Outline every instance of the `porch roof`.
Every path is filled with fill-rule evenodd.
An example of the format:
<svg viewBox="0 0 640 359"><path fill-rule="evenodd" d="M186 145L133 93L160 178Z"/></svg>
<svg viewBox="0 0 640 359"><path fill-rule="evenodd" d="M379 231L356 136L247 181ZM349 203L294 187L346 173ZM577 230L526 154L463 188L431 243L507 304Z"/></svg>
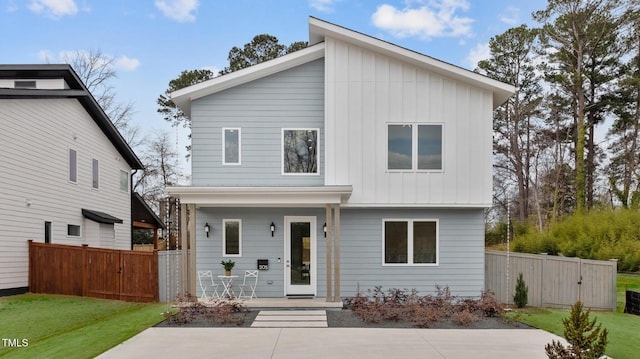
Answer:
<svg viewBox="0 0 640 359"><path fill-rule="evenodd" d="M167 192L172 196L178 197L182 204L195 204L201 207L213 206L228 207L244 207L248 206L255 207L323 207L328 204L342 204L351 196L352 186L348 185L338 186L290 187L166 187Z"/></svg>

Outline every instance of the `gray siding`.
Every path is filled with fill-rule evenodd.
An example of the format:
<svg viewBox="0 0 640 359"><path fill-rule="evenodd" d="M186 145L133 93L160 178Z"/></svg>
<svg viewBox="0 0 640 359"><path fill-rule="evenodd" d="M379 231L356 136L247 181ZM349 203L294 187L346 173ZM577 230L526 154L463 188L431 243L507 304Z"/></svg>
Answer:
<svg viewBox="0 0 640 359"><path fill-rule="evenodd" d="M468 296L479 296L484 286L484 222L482 209L439 210L417 209L342 209L341 238L341 297L356 295L358 286L362 292L380 285L384 288L415 289L422 295L434 293L437 286L444 287L448 286L453 295ZM412 266L394 267L382 265L382 219L439 219L439 266Z"/></svg>
<svg viewBox="0 0 640 359"><path fill-rule="evenodd" d="M312 186L324 184L324 61L320 59L264 78L193 101L192 106L192 186ZM320 128L319 175L282 175L282 128ZM241 165L222 165L222 131L224 127L241 127Z"/></svg>
<svg viewBox="0 0 640 359"><path fill-rule="evenodd" d="M343 209L341 211L341 297L354 296L358 287L363 291L379 286L384 288L415 289L422 295L434 293L437 286L448 286L453 295L470 296L479 296L484 286L484 227L482 209L441 210L411 209ZM199 208L196 215L196 228L201 229L206 221L214 227L208 239L201 230L197 231L196 261L198 270L213 270L215 275L222 274L222 219L242 219L242 257L233 259L236 263L235 274L241 275L245 269L256 269L256 259L269 259L270 270L261 271L257 291L258 297L280 297L284 296L284 239L283 224L284 216L317 216L317 255L318 265L317 288L319 297L326 297L326 243L322 230L325 219L325 209L283 208ZM416 266L394 267L382 266L382 219L437 219L439 223L439 266ZM276 224L275 236L271 237L269 226L272 221ZM277 258L283 258L282 263L277 263Z"/></svg>

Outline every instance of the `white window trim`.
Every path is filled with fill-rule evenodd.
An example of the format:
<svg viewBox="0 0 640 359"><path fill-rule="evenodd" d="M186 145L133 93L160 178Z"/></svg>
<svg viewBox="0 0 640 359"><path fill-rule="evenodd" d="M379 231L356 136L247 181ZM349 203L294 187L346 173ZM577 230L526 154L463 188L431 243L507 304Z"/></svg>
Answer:
<svg viewBox="0 0 640 359"><path fill-rule="evenodd" d="M318 128L281 128L281 141L280 145L281 153L281 174L285 176L320 176L320 148L321 144L320 129ZM284 165L284 131L317 131L317 149L316 153L317 173L289 173L285 172Z"/></svg>
<svg viewBox="0 0 640 359"><path fill-rule="evenodd" d="M222 219L222 257L242 257L242 219ZM238 230L239 248L238 254L226 254L226 222L238 222L239 232Z"/></svg>
<svg viewBox="0 0 640 359"><path fill-rule="evenodd" d="M131 186L130 181L131 183L131 179L130 172L127 171L123 169L120 169L119 188L121 192L125 193L129 193L129 190ZM123 174L126 174L127 180L126 190L122 190L122 178Z"/></svg>
<svg viewBox="0 0 640 359"><path fill-rule="evenodd" d="M69 223L67 225L66 237L69 238L82 238L82 227L81 225L77 225ZM79 230L79 232L78 236L70 235L69 234L69 227L70 225L75 226L77 226Z"/></svg>
<svg viewBox="0 0 640 359"><path fill-rule="evenodd" d="M409 172L430 173L440 173L444 172L445 162L445 148L444 144L445 134L445 127L444 123L432 122L434 123L402 123L390 122L386 124L386 138L385 165L386 171L389 173ZM412 127L412 169L388 169L389 164L388 160L389 150L388 146L389 132L389 125L408 125ZM441 134L442 138L441 157L442 164L441 169L418 169L418 159L419 155L418 150L418 126L422 126L424 125L437 125L441 126Z"/></svg>
<svg viewBox="0 0 640 359"><path fill-rule="evenodd" d="M242 160L242 143L241 128L229 127L222 127L222 165L228 165L237 166L241 165ZM234 130L238 131L238 163L232 162L226 162L226 130Z"/></svg>
<svg viewBox="0 0 640 359"><path fill-rule="evenodd" d="M389 267L405 267L409 266L414 267L435 267L439 266L440 255L439 248L439 241L440 237L439 232L440 228L438 219L408 218L383 218L382 221L381 231L382 243L381 241L382 257L382 266ZM435 222L436 226L436 259L435 263L412 263L413 259L413 222ZM386 255L385 250L385 222L407 222L407 237L408 241L407 248L407 257L408 263L386 263L385 260Z"/></svg>
<svg viewBox="0 0 640 359"><path fill-rule="evenodd" d="M79 175L78 166L78 152L76 149L72 148L68 148L67 155L67 163L68 167L67 176L67 181L70 183L77 184L78 182L78 173ZM71 164L70 155L71 151L75 151L76 156L75 159L75 175L76 179L77 180L73 181L70 179L71 169Z"/></svg>
<svg viewBox="0 0 640 359"><path fill-rule="evenodd" d="M92 158L91 161L91 188L94 190L99 190L100 188L100 160L96 159L97 158ZM95 178L94 177L94 160L97 164L97 179ZM97 187L94 187L94 180L97 180Z"/></svg>

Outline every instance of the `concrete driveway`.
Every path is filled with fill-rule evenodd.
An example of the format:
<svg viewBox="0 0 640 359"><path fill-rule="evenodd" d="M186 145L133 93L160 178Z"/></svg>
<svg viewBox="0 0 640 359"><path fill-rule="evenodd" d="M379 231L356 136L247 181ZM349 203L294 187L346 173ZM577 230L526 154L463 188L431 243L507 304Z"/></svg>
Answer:
<svg viewBox="0 0 640 359"><path fill-rule="evenodd" d="M553 334L538 329L398 329L376 328L150 328L103 354L97 358L155 358L297 358L475 358L515 358L519 359L546 358L544 347L553 340L564 340Z"/></svg>

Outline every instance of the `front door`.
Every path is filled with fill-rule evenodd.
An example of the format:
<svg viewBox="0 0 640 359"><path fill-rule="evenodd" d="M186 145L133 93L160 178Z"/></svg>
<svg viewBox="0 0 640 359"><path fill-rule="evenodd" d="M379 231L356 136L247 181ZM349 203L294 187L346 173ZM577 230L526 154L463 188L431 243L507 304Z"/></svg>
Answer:
<svg viewBox="0 0 640 359"><path fill-rule="evenodd" d="M285 295L317 295L317 290L316 286L317 274L316 245L316 217L311 216L299 217L284 217L285 229Z"/></svg>

